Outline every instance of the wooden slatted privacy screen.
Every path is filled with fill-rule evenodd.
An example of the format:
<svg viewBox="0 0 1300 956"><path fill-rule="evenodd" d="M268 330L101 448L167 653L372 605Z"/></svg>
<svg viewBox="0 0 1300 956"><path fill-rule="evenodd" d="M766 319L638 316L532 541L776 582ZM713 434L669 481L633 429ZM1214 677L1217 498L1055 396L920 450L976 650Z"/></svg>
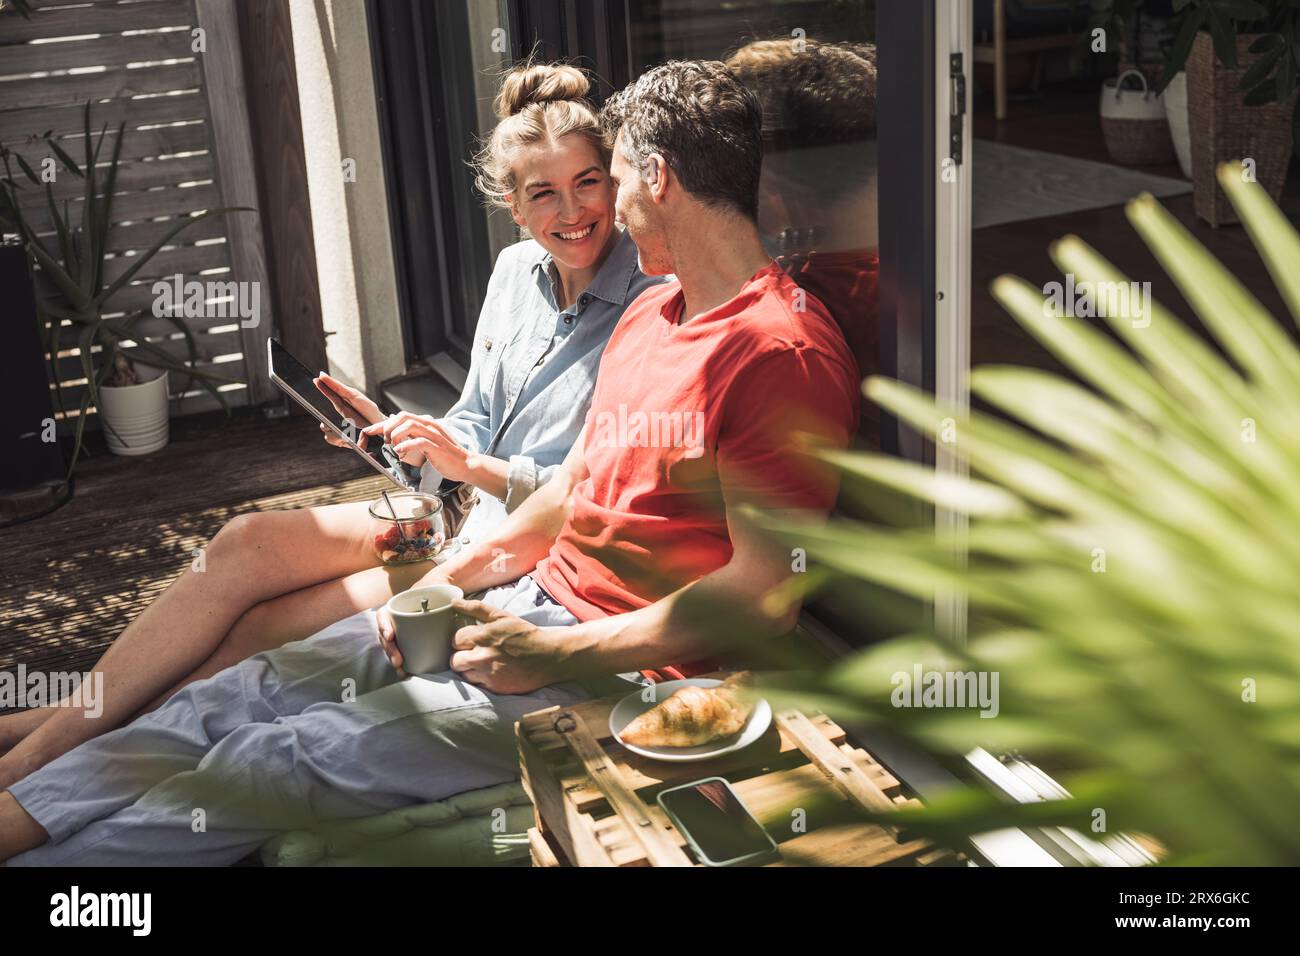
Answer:
<svg viewBox="0 0 1300 956"><path fill-rule="evenodd" d="M147 249L183 218L214 207L257 206L257 189L249 133L235 8L232 0L40 0L29 21L10 11L0 16L0 142L23 155L34 168L52 152L42 138L48 130L73 160L84 161L83 109L91 101L92 136L109 126L99 163L110 157L116 125L126 122L112 212L106 282L125 272L136 253ZM221 387L231 405L258 403L271 395L264 368L265 342L271 331L271 304L258 213L234 213L203 220L178 235L111 301L105 314L141 313L133 327L144 338L183 359L187 355L183 335L168 321L153 314L155 281L181 273L186 281L259 282L260 322L245 329L238 318L215 318L220 296L206 301L205 317L180 318L195 334L200 352L198 366L245 382ZM75 415L85 381L73 331L64 334L58 367L69 415ZM217 408L217 400L196 385L182 395L183 377L172 374L173 415ZM67 199L73 224L81 223L82 181L61 170L53 192L59 201ZM27 184L24 211L40 233L53 233L44 195ZM194 52L195 28L203 29L206 50Z"/></svg>

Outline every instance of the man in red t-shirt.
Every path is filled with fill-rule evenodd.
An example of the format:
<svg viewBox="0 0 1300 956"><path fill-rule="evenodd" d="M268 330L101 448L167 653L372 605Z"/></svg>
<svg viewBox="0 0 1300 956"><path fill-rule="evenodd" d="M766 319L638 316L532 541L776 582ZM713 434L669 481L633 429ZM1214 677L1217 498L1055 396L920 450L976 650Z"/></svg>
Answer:
<svg viewBox="0 0 1300 956"><path fill-rule="evenodd" d="M586 426L558 472L503 523L497 534L431 571L421 583L449 582L470 593L527 576L579 623L546 628L473 600L460 606L481 623L459 630L451 665L463 678L498 693L522 693L574 676L640 670L653 680L704 672L744 632L751 641L755 631L702 622L689 608L753 608L791 575L791 558L741 519L738 507L745 502L819 521L835 502L835 476L796 449L794 432L811 433L822 443L843 448L856 426L858 373L850 350L823 304L795 283L763 250L755 224L761 148L759 103L721 62L671 62L647 73L608 103L604 114L613 142L612 176L617 186L617 216L637 244L642 272L675 278L642 294L626 311L605 349ZM760 629L775 637L793 628L799 607L789 605L760 619ZM401 666L385 614L379 624L390 658Z"/></svg>

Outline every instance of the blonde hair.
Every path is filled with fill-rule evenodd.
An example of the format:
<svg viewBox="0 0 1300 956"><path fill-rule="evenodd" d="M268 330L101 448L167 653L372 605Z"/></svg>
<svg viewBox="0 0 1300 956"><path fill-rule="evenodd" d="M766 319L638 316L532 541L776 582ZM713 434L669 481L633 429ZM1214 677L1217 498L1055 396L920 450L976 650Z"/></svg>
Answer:
<svg viewBox="0 0 1300 956"><path fill-rule="evenodd" d="M605 168L609 165L610 153L603 139L598 113L587 97L592 85L588 77L580 68L564 64L543 64L530 61L517 65L504 75L494 105L499 121L473 160L476 186L489 204L508 208L511 204L507 198L516 188L513 164L517 151L523 146L545 141L555 142L567 134L580 134L595 147Z"/></svg>

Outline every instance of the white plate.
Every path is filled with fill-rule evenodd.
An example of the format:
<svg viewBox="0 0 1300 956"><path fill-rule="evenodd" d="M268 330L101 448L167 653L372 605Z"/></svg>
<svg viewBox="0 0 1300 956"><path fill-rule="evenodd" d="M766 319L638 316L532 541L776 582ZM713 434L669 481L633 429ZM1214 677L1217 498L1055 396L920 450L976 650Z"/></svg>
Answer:
<svg viewBox="0 0 1300 956"><path fill-rule="evenodd" d="M640 747L623 742L619 734L630 722L673 694L677 690L687 686L716 687L723 681L707 678L694 678L662 682L655 685L654 700L642 700L643 690L634 691L618 702L610 711L609 726L615 740L628 750L651 759L678 762L702 761L733 752L748 746L760 738L770 725L773 714L767 700L759 699L746 723L738 733L696 747Z"/></svg>

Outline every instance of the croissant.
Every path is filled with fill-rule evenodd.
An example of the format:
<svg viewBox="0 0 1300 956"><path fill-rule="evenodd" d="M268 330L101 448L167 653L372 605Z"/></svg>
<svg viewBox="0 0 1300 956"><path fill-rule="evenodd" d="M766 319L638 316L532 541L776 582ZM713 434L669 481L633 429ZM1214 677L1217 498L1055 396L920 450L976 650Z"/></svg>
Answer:
<svg viewBox="0 0 1300 956"><path fill-rule="evenodd" d="M755 705L739 690L753 679L749 671L741 671L727 678L721 685L711 688L688 686L680 689L631 721L618 735L623 742L638 746L663 747L685 747L698 746L739 732L749 717Z"/></svg>

